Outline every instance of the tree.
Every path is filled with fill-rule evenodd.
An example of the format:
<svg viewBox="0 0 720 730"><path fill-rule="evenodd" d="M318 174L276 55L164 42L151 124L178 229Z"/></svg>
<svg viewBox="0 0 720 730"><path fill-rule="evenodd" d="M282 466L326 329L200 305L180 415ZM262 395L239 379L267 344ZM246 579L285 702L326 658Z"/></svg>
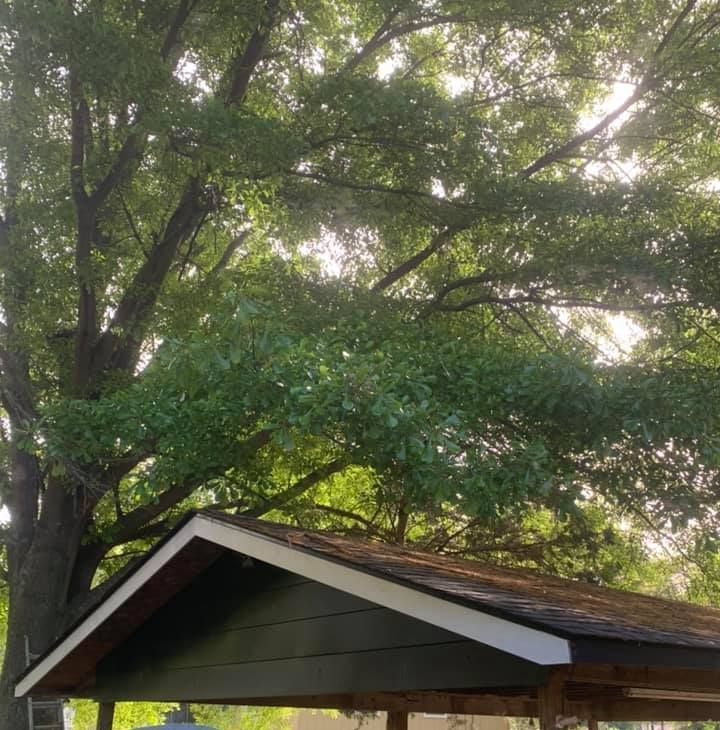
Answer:
<svg viewBox="0 0 720 730"><path fill-rule="evenodd" d="M134 730L139 727L144 726L161 725L164 720L165 714L176 705L156 703L120 703L116 705L113 726L113 730ZM97 704L88 700L76 700L71 703L73 715L73 730L95 730L98 711Z"/></svg>
<svg viewBox="0 0 720 730"><path fill-rule="evenodd" d="M192 709L197 720L219 730L230 730L241 727L250 730L286 730L290 727L294 711L286 708L235 707L231 706L195 705Z"/></svg>
<svg viewBox="0 0 720 730"><path fill-rule="evenodd" d="M24 728L24 704L10 701L13 679L24 666L24 635L38 652L105 588L96 581L169 527L189 500L262 514L291 502L348 467L360 468L403 497L405 511L452 503L467 514L500 514L542 506L567 512L587 488L643 510L652 505L664 519L683 520L711 502L718 458L715 370L707 355L716 327L718 203L711 184L717 169L715 56L717 11L712 3L640 2L372 2L176 0L5 0L1 7L2 172L0 386L4 411L2 500L11 518L4 532L9 598L8 639L0 690L0 725ZM616 367L599 363L582 331L594 311L627 311L643 319L660 356ZM618 79L633 85L629 98L594 122L582 121ZM336 282L320 270L316 249L337 253L342 275ZM614 166L637 156L640 171L630 183L613 174ZM696 358L678 365L678 351Z"/></svg>

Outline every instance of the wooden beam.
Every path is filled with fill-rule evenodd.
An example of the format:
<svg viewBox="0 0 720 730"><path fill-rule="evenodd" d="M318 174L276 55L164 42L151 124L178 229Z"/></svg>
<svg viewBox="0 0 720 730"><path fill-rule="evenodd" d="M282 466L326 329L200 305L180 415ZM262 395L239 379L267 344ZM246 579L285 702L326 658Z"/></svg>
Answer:
<svg viewBox="0 0 720 730"><path fill-rule="evenodd" d="M658 721L662 720L690 722L699 721L720 721L720 703L686 701L650 700L635 700L628 699L604 702L600 701L587 703L581 702L566 702L566 711L579 717L592 717L596 720L603 721Z"/></svg>
<svg viewBox="0 0 720 730"><path fill-rule="evenodd" d="M555 677L555 687L544 688L544 699L540 702L527 695L511 696L449 692L384 693L216 699L216 703L264 706L279 706L350 710L405 712L423 712L476 715L493 715L523 717L539 717L545 726L572 725L573 718L591 718L595 721L640 721L663 720L689 721L720 720L720 703L668 700L624 699L600 696L591 700L571 700L558 698L558 685L565 680Z"/></svg>
<svg viewBox="0 0 720 730"><path fill-rule="evenodd" d="M401 711L387 711L386 730L408 730L408 712L405 710Z"/></svg>
<svg viewBox="0 0 720 730"><path fill-rule="evenodd" d="M646 666L626 666L595 664L574 664L569 670L568 681L601 684L613 686L624 686L716 692L720 691L720 667L718 671Z"/></svg>
<svg viewBox="0 0 720 730"><path fill-rule="evenodd" d="M219 698L211 702L215 704L238 704L254 706L286 706L290 707L374 711L396 711L459 714L514 716L523 717L537 717L537 701L528 695L508 696L451 692L410 692L408 693L375 693L242 698Z"/></svg>

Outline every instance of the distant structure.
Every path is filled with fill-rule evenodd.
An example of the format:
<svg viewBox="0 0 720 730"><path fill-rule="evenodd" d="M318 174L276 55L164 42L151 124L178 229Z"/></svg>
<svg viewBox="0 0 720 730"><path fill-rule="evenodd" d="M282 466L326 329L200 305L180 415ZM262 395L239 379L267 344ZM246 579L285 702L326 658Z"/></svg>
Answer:
<svg viewBox="0 0 720 730"><path fill-rule="evenodd" d="M145 726L135 729L138 730L217 730L205 725L199 725L191 723L166 723L168 724L149 726Z"/></svg>

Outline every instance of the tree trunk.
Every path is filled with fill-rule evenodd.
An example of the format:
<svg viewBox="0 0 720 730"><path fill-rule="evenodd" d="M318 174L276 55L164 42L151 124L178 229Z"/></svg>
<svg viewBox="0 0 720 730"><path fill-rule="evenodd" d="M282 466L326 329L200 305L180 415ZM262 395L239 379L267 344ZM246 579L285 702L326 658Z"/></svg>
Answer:
<svg viewBox="0 0 720 730"><path fill-rule="evenodd" d="M15 678L26 669L26 636L31 654L38 654L45 650L62 629L64 615L68 602L68 582L77 551L82 522L75 513L72 493L62 484L47 488L44 495L43 512L35 528L32 542L26 553L9 563L9 607L6 649L0 680L0 728L10 730L28 730L27 699L14 699Z"/></svg>

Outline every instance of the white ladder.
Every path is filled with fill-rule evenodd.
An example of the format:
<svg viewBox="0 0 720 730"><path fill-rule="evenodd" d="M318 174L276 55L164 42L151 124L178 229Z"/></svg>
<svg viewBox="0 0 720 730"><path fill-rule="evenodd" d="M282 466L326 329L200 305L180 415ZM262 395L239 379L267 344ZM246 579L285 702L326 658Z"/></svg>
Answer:
<svg viewBox="0 0 720 730"><path fill-rule="evenodd" d="M62 699L52 698L32 697L28 697L27 701L28 705L28 712L29 730L65 730L63 703ZM29 665L39 655L30 653L29 641L27 636L25 636L25 644L26 664Z"/></svg>

